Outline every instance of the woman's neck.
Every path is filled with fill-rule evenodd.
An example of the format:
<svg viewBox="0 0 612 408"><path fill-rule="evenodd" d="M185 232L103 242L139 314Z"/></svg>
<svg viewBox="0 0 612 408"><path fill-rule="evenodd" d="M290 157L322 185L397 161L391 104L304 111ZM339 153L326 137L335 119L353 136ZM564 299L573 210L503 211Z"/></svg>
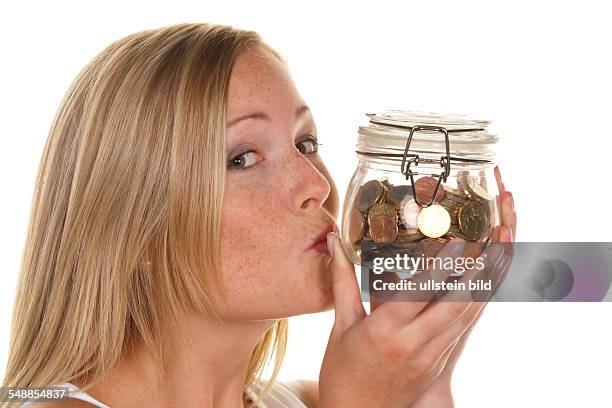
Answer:
<svg viewBox="0 0 612 408"><path fill-rule="evenodd" d="M179 349L172 350L174 356L172 365L162 383L157 385L156 369L153 359L141 342L135 344L130 353L117 364L105 378L88 391L95 398L112 407L135 406L159 407L180 406L185 408L196 407L243 407L242 396L251 353L266 331L276 320L228 322L225 326L200 317L189 316L186 327L191 351Z"/></svg>

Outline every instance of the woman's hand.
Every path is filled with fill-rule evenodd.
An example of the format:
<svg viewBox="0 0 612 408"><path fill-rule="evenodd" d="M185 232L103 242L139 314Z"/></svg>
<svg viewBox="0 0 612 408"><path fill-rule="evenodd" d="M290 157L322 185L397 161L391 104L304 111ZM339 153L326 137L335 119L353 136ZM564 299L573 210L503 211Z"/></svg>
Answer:
<svg viewBox="0 0 612 408"><path fill-rule="evenodd" d="M443 373L455 347L460 344L460 338L472 324L486 302L459 301L439 301L431 304L427 301L409 302L385 302L367 315L361 302L359 287L355 276L353 264L347 259L337 234L331 233L327 237L333 253L332 266L335 319L321 369L319 381L319 408L342 407L378 407L383 408L400 407L404 408L419 401L431 389L437 390L436 379ZM506 268L496 268L504 252L500 245L489 245L485 251L486 257L485 265L496 288ZM448 244L438 253L438 257L455 256ZM458 280L464 282L474 277L475 271L469 270ZM452 291L443 296L444 300L453 300ZM424 272L414 278L424 279Z"/></svg>
<svg viewBox="0 0 612 408"><path fill-rule="evenodd" d="M413 408L440 407L454 407L453 403L451 389L451 382L453 371L460 356L465 346L466 341L484 309L482 308L470 326L457 342L452 351L440 376L433 381L411 407ZM498 167L496 165L495 170L495 175L499 191L499 197L501 201L501 225L495 229L493 240L502 242L512 243L516 234L517 217L514 208L514 200L511 192L506 190Z"/></svg>

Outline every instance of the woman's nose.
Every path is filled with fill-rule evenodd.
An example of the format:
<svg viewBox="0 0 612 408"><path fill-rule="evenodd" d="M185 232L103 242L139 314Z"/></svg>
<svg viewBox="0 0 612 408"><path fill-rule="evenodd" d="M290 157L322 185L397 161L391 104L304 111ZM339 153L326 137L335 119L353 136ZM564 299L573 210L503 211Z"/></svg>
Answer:
<svg viewBox="0 0 612 408"><path fill-rule="evenodd" d="M294 161L296 164L292 172L294 187L292 197L293 207L298 211L321 207L329 195L331 187L328 181L325 177L308 158L299 153L300 158Z"/></svg>

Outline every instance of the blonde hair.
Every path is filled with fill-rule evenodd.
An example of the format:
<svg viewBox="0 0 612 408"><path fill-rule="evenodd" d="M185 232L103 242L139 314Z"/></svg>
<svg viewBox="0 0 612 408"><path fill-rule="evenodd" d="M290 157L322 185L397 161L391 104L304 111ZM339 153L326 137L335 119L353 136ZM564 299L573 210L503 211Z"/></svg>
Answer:
<svg viewBox="0 0 612 408"><path fill-rule="evenodd" d="M83 391L99 382L137 339L143 342L157 364L162 379L173 357L165 335L170 329L188 347L180 317L186 309L204 313L223 323L215 305L220 299L219 248L220 218L227 160L225 142L227 94L231 70L239 53L261 47L286 63L257 33L222 25L186 23L139 32L117 40L96 56L78 75L66 93L52 124L39 166L13 312L9 355L3 386L36 387L81 379ZM244 390L259 379L274 353L274 371L256 403L268 392L278 373L285 352L288 326L287 319L280 319L267 330L251 353Z"/></svg>

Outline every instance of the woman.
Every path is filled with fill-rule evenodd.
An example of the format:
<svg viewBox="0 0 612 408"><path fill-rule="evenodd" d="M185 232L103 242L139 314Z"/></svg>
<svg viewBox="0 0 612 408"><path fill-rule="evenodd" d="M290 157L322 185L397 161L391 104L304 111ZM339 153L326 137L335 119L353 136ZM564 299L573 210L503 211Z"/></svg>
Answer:
<svg viewBox="0 0 612 408"><path fill-rule="evenodd" d="M261 407L371 407L422 406L452 404L450 378L458 354L484 303L461 303L450 310L447 301L420 314L421 302L395 309L392 302L374 306L372 315L365 314L352 264L345 257L337 235L338 191L317 152L317 133L312 114L296 90L283 59L254 32L211 24L182 24L133 34L108 46L79 74L63 100L48 137L40 167L14 311L10 352L4 385L18 388L67 384L83 392L68 404L42 403L37 406L244 407L254 402ZM286 348L287 317L332 309L337 313L318 382L296 381L284 385L275 381ZM504 194L500 241L511 241L516 222L509 192ZM265 384L259 380L264 366L274 356L273 377ZM397 347L417 335L424 347ZM426 324L430 314L442 325Z"/></svg>

